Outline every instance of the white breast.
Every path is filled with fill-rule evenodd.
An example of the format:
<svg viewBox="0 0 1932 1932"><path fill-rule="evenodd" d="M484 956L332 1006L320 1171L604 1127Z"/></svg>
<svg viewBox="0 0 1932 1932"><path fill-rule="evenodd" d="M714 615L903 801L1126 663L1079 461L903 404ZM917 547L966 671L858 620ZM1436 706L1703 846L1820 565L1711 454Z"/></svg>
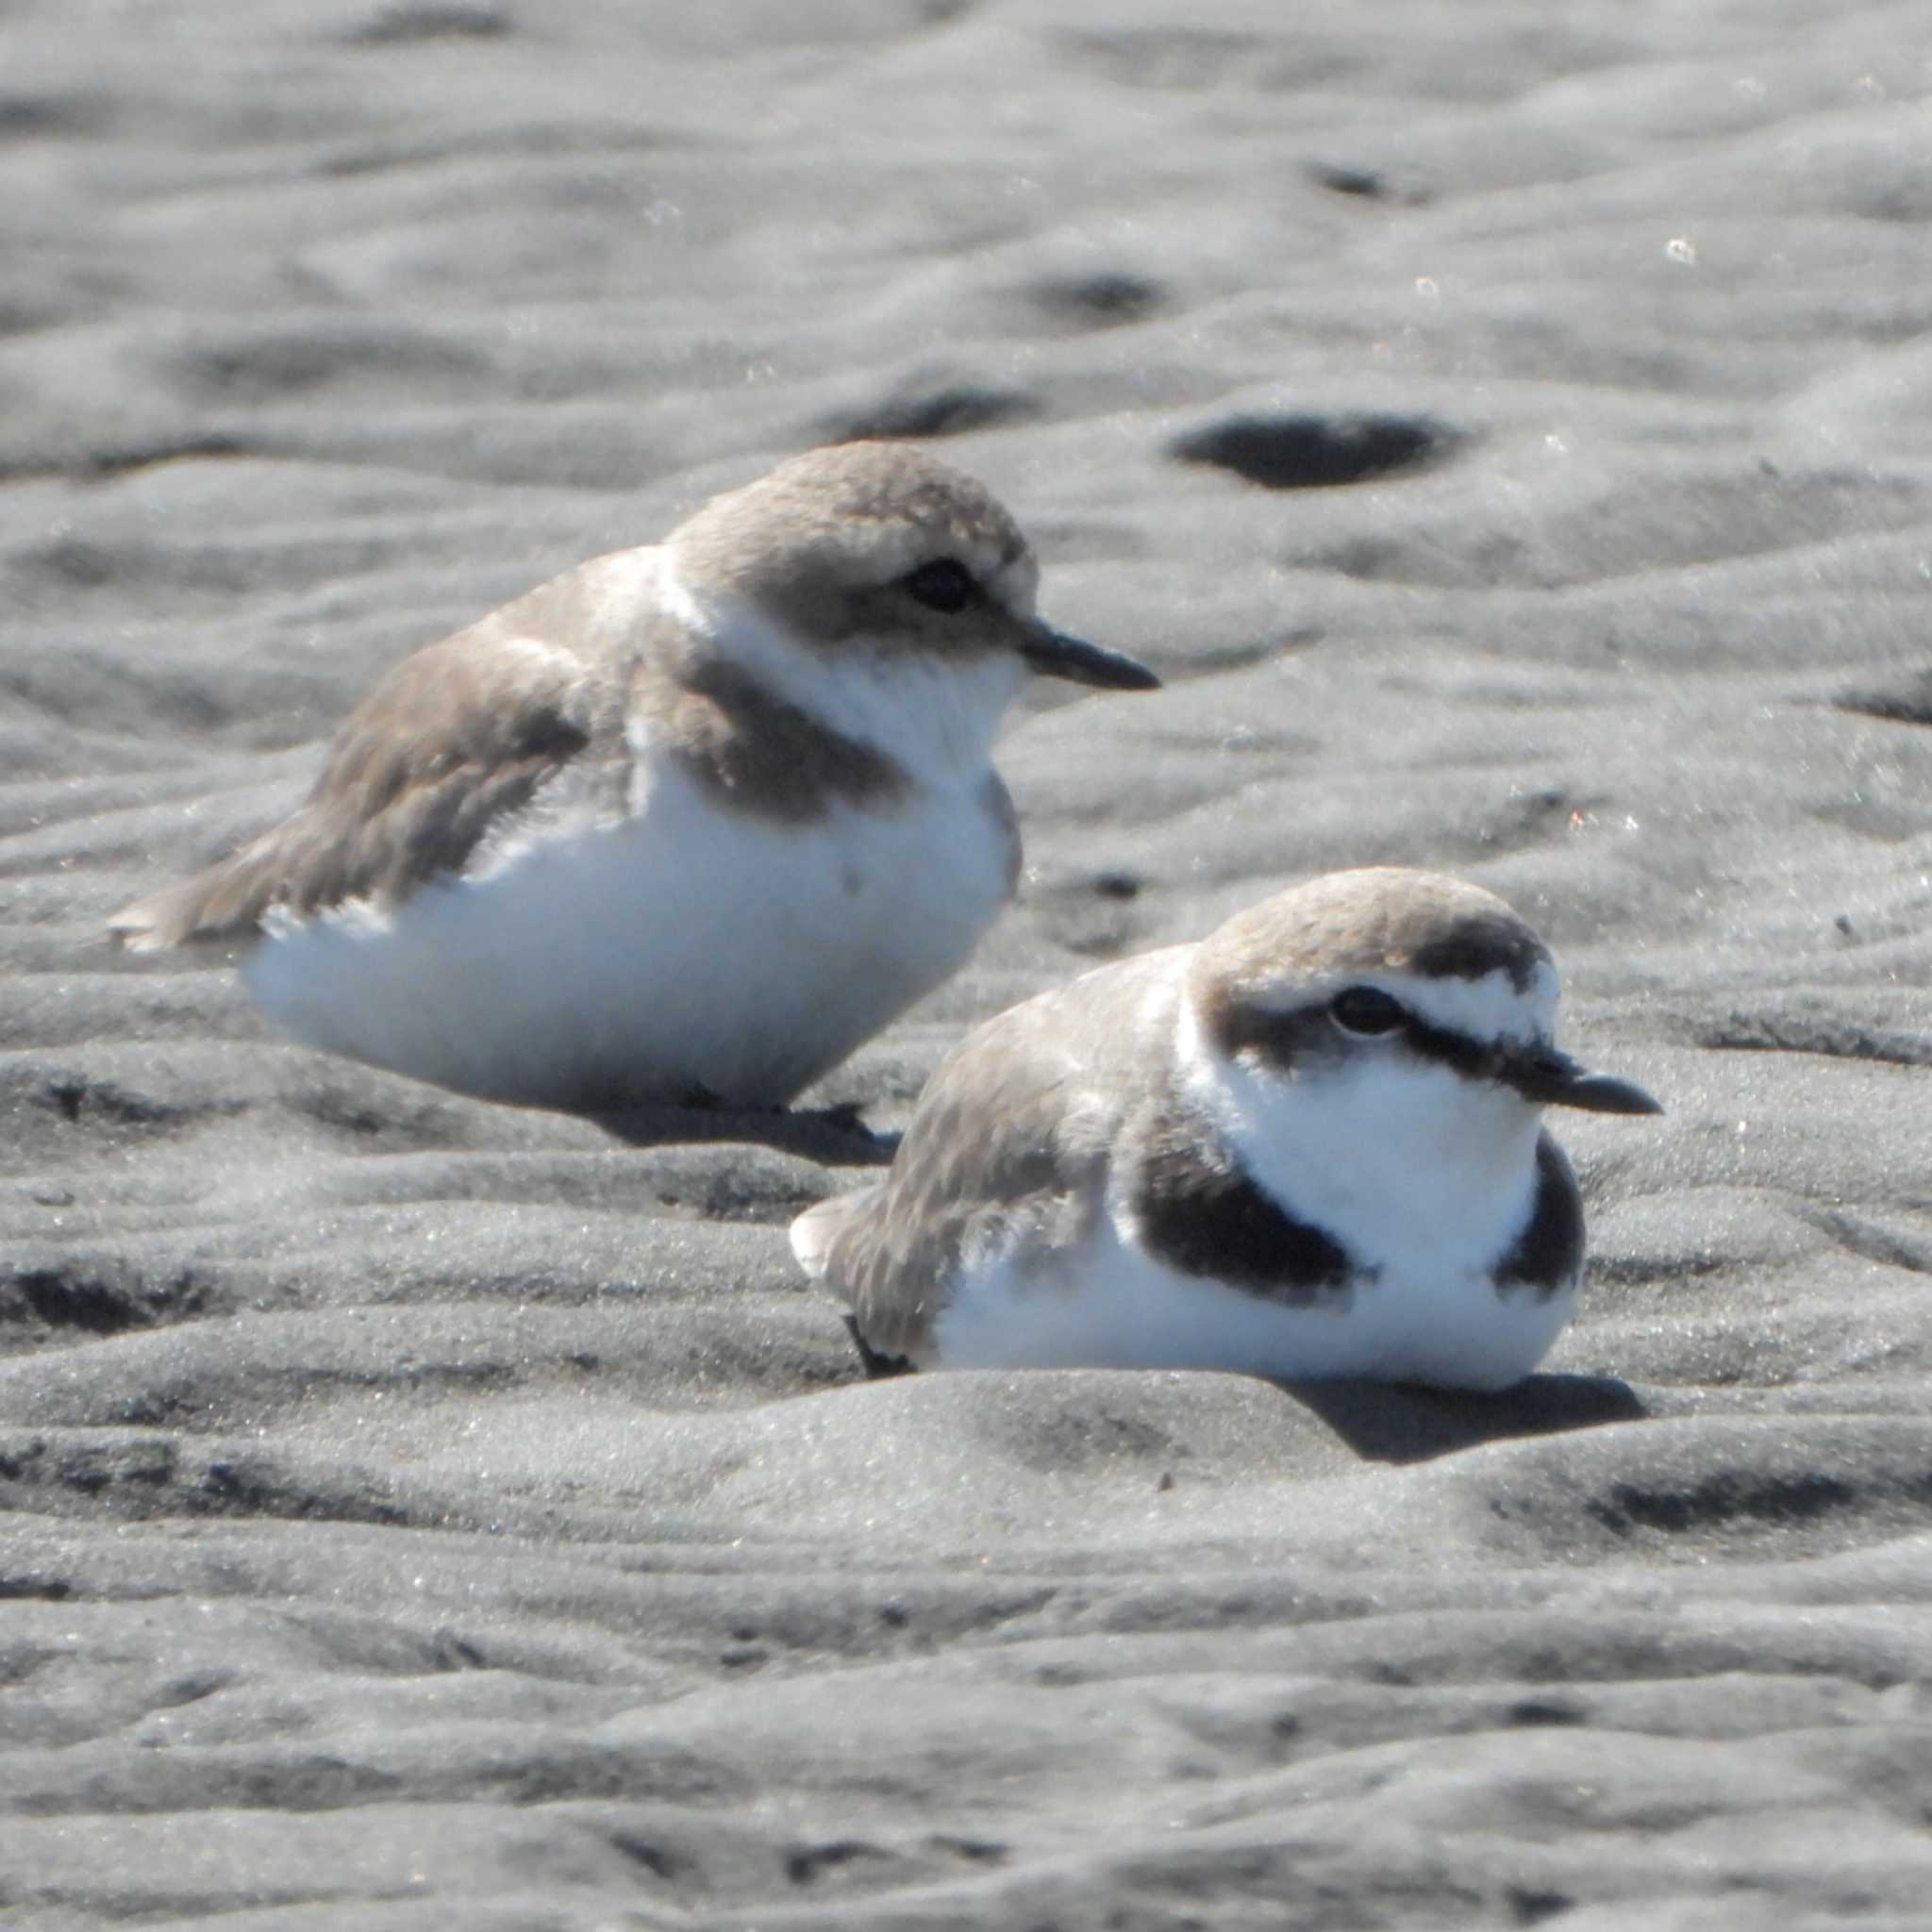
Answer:
<svg viewBox="0 0 1932 1932"><path fill-rule="evenodd" d="M680 1097L695 1088L754 1105L784 1102L958 967L998 911L1007 891L1006 845L974 790L963 786L924 790L876 812L841 805L814 825L788 826L720 809L675 767L658 765L637 801L636 815L615 824L548 826L525 844L500 848L484 876L438 882L386 917L359 906L283 931L258 949L246 970L254 994L275 1024L308 1043L489 1097L562 1106Z"/></svg>
<svg viewBox="0 0 1932 1932"><path fill-rule="evenodd" d="M1140 1245L1129 1224L1108 1217L1078 1245L1041 1269L1029 1257L991 1257L964 1275L934 1328L929 1367L1156 1367L1217 1369L1292 1379L1359 1377L1486 1391L1506 1388L1532 1371L1559 1334L1574 1307L1574 1287L1544 1299L1524 1289L1499 1297L1481 1272L1462 1267L1385 1269L1379 1278L1309 1307L1288 1306L1172 1269Z"/></svg>
<svg viewBox="0 0 1932 1932"><path fill-rule="evenodd" d="M1291 1378L1364 1377L1484 1390L1503 1389L1534 1370L1570 1317L1577 1284L1545 1296L1524 1285L1497 1293L1491 1272L1528 1224L1536 1196L1538 1111L1504 1090L1474 1086L1443 1068L1397 1063L1332 1081L1301 1081L1253 1070L1210 1052L1184 1007L1173 1048L1183 1083L1257 1184L1292 1215L1330 1234L1362 1270L1356 1285L1300 1307L1176 1271L1142 1244L1133 1205L1134 1175L1115 1172L1105 1212L1080 1244L1053 1256L1016 1248L973 1257L933 1334L937 1366L1035 1365L1214 1367Z"/></svg>

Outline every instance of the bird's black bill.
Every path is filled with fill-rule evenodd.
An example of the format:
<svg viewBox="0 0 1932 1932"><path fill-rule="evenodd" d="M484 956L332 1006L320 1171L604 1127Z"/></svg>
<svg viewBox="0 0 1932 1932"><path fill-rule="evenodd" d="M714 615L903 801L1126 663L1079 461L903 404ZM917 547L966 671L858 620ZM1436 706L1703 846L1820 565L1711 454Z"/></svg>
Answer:
<svg viewBox="0 0 1932 1932"><path fill-rule="evenodd" d="M1158 675L1133 658L1057 631L1044 625L1033 625L1020 650L1027 665L1039 674L1102 688L1124 691L1141 691L1160 688L1161 680Z"/></svg>
<svg viewBox="0 0 1932 1932"><path fill-rule="evenodd" d="M1607 1114L1655 1115L1664 1112L1661 1104L1637 1084L1608 1075L1587 1072L1566 1055L1548 1049L1510 1057L1497 1076L1526 1098L1539 1104L1565 1106Z"/></svg>
<svg viewBox="0 0 1932 1932"><path fill-rule="evenodd" d="M1665 1110L1662 1105L1645 1090L1632 1082L1603 1074L1586 1074L1572 1084L1558 1098L1558 1104L1604 1113L1633 1115L1661 1115Z"/></svg>

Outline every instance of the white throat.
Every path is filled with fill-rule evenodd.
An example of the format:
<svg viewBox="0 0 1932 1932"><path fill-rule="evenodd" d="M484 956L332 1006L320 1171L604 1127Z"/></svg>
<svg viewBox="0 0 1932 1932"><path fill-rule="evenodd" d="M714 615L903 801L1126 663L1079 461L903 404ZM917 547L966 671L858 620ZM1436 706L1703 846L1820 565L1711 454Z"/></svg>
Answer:
<svg viewBox="0 0 1932 1932"><path fill-rule="evenodd" d="M862 638L823 652L792 638L781 625L741 598L712 591L694 592L666 558L662 577L662 602L677 620L769 689L834 730L886 754L921 784L978 784L986 777L1001 719L1026 678L1025 667L1013 652L998 650L953 658L902 649L873 650Z"/></svg>
<svg viewBox="0 0 1932 1932"><path fill-rule="evenodd" d="M1488 1267L1505 1253L1525 1223L1536 1184L1535 1152L1541 1125L1540 1110L1501 1086L1466 1080L1449 1068L1393 1054L1354 1058L1333 1073L1289 1074L1226 1058L1210 1046L1191 1005L1183 1000L1174 1044L1184 1089L1208 1113L1252 1176L1291 1214L1321 1227L1364 1262L1403 1268L1424 1262L1441 1270Z"/></svg>

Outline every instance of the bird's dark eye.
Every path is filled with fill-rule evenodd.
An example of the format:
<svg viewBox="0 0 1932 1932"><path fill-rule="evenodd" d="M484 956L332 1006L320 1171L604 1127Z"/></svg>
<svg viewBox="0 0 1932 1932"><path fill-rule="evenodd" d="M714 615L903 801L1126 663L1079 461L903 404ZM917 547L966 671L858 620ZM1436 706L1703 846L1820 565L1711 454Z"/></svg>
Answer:
<svg viewBox="0 0 1932 1932"><path fill-rule="evenodd" d="M936 611L952 614L963 608L973 596L975 587L973 577L963 565L954 558L942 558L926 562L901 579L901 587L920 603Z"/></svg>
<svg viewBox="0 0 1932 1932"><path fill-rule="evenodd" d="M1355 986L1341 991L1330 1002L1329 1011L1336 1024L1345 1032L1366 1036L1386 1035L1403 1024L1406 1015L1400 1003L1383 991L1370 986Z"/></svg>

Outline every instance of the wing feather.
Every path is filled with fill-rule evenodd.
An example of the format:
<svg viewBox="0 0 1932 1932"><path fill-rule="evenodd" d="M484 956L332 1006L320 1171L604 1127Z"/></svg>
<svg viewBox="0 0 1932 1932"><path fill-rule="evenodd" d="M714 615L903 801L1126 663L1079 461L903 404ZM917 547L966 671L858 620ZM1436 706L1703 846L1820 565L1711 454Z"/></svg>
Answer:
<svg viewBox="0 0 1932 1932"><path fill-rule="evenodd" d="M1124 1122L1142 1102L1141 1086L1122 1070L1150 1064L1151 1033L1171 1020L1174 952L1147 955L1097 972L1010 1009L979 1028L949 1055L927 1084L888 1176L869 1188L820 1204L793 1224L792 1245L803 1265L848 1304L866 1345L882 1356L920 1359L962 1264L995 1245L1024 1259L1077 1242L1103 1208L1108 1163Z"/></svg>
<svg viewBox="0 0 1932 1932"><path fill-rule="evenodd" d="M113 917L108 931L132 951L150 951L192 941L231 941L250 936L278 908L302 917L358 899L391 907L432 877L463 868L488 835L591 744L608 695L577 651L542 634L567 632L574 572L456 635L418 651L385 677L344 722L308 800L290 818L195 876L134 903Z"/></svg>

